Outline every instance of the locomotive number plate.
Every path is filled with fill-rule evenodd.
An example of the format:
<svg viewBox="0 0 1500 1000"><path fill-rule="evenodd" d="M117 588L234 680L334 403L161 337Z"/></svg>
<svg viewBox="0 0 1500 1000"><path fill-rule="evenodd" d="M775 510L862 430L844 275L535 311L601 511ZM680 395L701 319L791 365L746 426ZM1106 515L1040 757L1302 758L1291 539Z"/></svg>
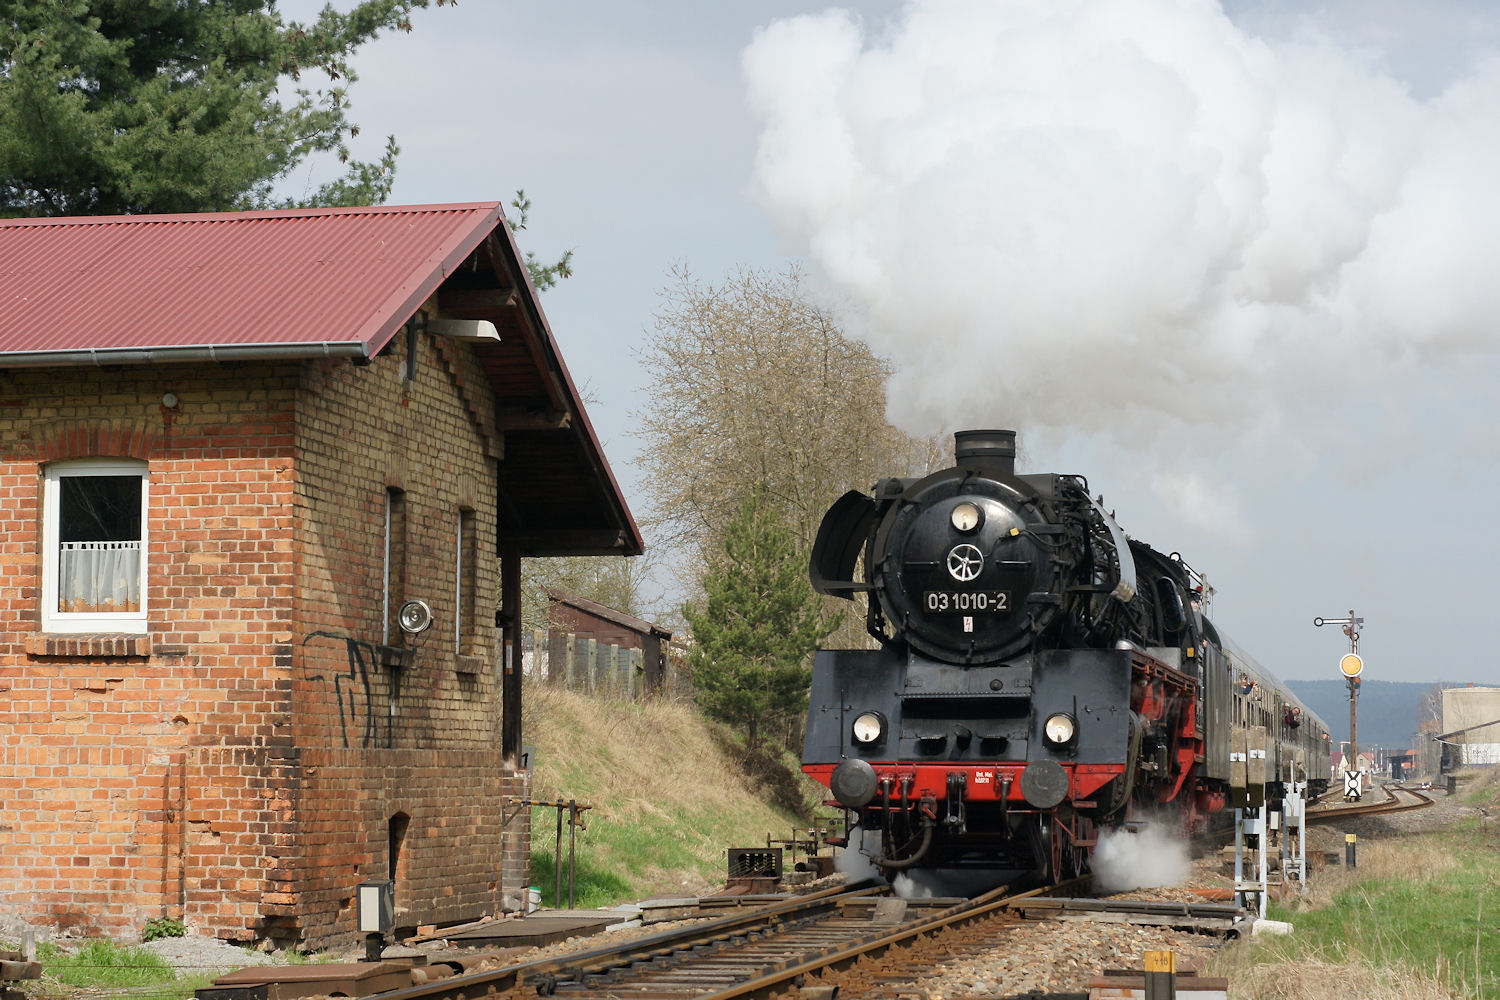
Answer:
<svg viewBox="0 0 1500 1000"><path fill-rule="evenodd" d="M958 613L998 613L1010 610L1009 592L992 590L976 591L963 591L941 590L924 592L923 597L924 607L928 612L939 613L947 612Z"/></svg>

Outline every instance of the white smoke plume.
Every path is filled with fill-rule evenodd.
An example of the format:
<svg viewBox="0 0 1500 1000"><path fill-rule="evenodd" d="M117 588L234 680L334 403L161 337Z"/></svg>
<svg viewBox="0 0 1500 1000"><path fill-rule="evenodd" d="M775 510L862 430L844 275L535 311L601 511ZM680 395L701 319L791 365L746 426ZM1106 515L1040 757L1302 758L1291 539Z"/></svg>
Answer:
<svg viewBox="0 0 1500 1000"><path fill-rule="evenodd" d="M1171 834L1162 826L1151 824L1134 833L1122 829L1101 831L1091 862L1096 890L1108 893L1139 888L1173 886L1182 884L1188 876L1190 865L1187 843Z"/></svg>
<svg viewBox="0 0 1500 1000"><path fill-rule="evenodd" d="M811 261L850 330L897 365L888 403L893 422L914 433L937 433L965 426L1016 427L1053 444L1083 433L1138 455L1204 454L1207 440L1280 451L1278 462L1308 461L1287 449L1337 450L1341 431L1322 426L1330 409L1347 405L1354 386L1383 402L1366 415L1399 433L1421 371L1497 354L1500 283L1492 277L1490 250L1500 232L1500 57L1478 58L1430 95L1417 96L1372 53L1311 30L1272 40L1238 27L1213 0L911 0L879 31L839 9L775 22L758 32L743 57L749 104L762 126L753 189L793 251ZM1232 532L1241 519L1234 497L1213 474L1180 469L1152 486L1189 516Z"/></svg>
<svg viewBox="0 0 1500 1000"><path fill-rule="evenodd" d="M886 880L870 858L879 854L881 843L881 835L879 830L865 830L855 826L850 828L847 846L835 853L834 863L835 871L845 875L851 883L871 879Z"/></svg>
<svg viewBox="0 0 1500 1000"><path fill-rule="evenodd" d="M889 881L896 895L905 899L925 899L937 897L969 897L994 888L1024 874L1007 871L975 870L939 872L919 869L908 872L898 872ZM882 834L877 830L863 830L857 826L851 829L848 846L835 853L834 870L847 876L850 882L866 879L887 880L870 858L880 855Z"/></svg>
<svg viewBox="0 0 1500 1000"><path fill-rule="evenodd" d="M903 899L970 898L1026 877L1031 873L994 869L931 870L919 869L897 874L892 883L895 894Z"/></svg>

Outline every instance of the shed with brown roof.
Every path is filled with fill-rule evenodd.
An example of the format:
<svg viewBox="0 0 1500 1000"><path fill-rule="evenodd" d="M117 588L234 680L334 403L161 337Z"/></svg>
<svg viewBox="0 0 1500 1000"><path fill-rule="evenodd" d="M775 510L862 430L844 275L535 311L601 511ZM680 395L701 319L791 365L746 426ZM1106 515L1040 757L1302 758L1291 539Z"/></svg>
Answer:
<svg viewBox="0 0 1500 1000"><path fill-rule="evenodd" d="M545 586L543 590L548 599L549 649L554 648L559 640L570 635L593 640L598 643L630 650L640 650L645 692L661 693L666 670L667 644L672 638L671 630L584 597Z"/></svg>

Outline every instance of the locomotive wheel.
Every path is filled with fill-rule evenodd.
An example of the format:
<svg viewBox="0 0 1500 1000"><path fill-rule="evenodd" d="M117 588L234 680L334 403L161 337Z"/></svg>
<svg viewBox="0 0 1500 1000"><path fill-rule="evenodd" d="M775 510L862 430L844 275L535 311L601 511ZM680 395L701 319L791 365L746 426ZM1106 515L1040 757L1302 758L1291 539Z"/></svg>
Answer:
<svg viewBox="0 0 1500 1000"><path fill-rule="evenodd" d="M1077 815L1074 819L1073 830L1076 836L1067 849L1068 868L1064 877L1068 878L1081 876L1091 871L1091 848L1077 845L1076 841L1092 841L1096 839L1097 830L1092 820Z"/></svg>
<svg viewBox="0 0 1500 1000"><path fill-rule="evenodd" d="M1051 859L1050 869L1054 882L1082 876L1090 870L1091 847L1080 846L1079 841L1092 841L1095 837L1095 826L1090 819L1074 814L1066 816L1059 814L1047 819Z"/></svg>
<svg viewBox="0 0 1500 1000"><path fill-rule="evenodd" d="M1057 815L1038 814L1032 830L1033 844L1037 860L1036 877L1046 885L1080 876L1090 871L1090 848L1078 846L1076 841L1093 839L1094 827L1092 822L1082 817L1068 817L1072 824L1072 832L1067 829L1064 820Z"/></svg>
<svg viewBox="0 0 1500 1000"><path fill-rule="evenodd" d="M1057 848L1057 838L1054 831L1052 817L1046 814L1038 813L1032 826L1033 845L1037 862L1036 877L1044 884L1050 884L1056 881L1061 865L1061 858Z"/></svg>

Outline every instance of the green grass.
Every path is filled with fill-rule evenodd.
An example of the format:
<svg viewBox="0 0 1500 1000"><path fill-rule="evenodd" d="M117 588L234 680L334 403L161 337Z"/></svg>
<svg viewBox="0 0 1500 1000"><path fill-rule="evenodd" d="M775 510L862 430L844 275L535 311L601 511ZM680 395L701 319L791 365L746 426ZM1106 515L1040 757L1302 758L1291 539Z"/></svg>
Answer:
<svg viewBox="0 0 1500 1000"><path fill-rule="evenodd" d="M629 703L539 687L528 690L531 712L526 731L539 752L533 778L532 799L574 801L592 806L580 815L585 827L576 831L575 906L603 906L655 896L698 896L724 885L727 848L765 846L767 837L784 838L809 821L800 813L815 799L802 784L795 759L788 756L779 767L744 751L735 734L704 720L691 706L667 702ZM557 809L532 807L530 885L541 889L544 906L554 906ZM565 809L560 849L564 864L562 895L566 906L570 833ZM802 810L779 804L803 798Z"/></svg>
<svg viewBox="0 0 1500 1000"><path fill-rule="evenodd" d="M1270 917L1294 922L1296 951L1318 956L1356 955L1376 966L1427 971L1451 983L1476 990L1475 996L1500 997L1500 931L1494 924L1500 913L1500 897L1491 873L1481 870L1445 873L1426 885L1392 878L1373 879L1336 893L1329 907L1296 913L1280 906L1271 906ZM1500 864L1500 856L1491 849L1489 865Z"/></svg>
<svg viewBox="0 0 1500 1000"><path fill-rule="evenodd" d="M65 951L48 942L38 945L38 959L42 962L44 974L68 986L99 988L137 988L170 983L177 979L176 971L149 950L134 947L122 948L105 941L96 940L87 942L74 951Z"/></svg>
<svg viewBox="0 0 1500 1000"><path fill-rule="evenodd" d="M1321 1000L1357 996L1371 1000L1422 1000L1457 997L1500 1000L1500 828L1488 816L1460 819L1440 831L1418 836L1361 841L1357 868L1326 868L1313 874L1308 895L1270 904L1268 917L1293 924L1291 936L1263 937L1224 952L1212 963L1237 986L1231 995L1247 1000ZM1500 793L1500 769L1476 782L1462 801L1474 806L1492 806Z"/></svg>
<svg viewBox="0 0 1500 1000"><path fill-rule="evenodd" d="M630 893L631 883L614 872L601 870L590 863L586 857L575 856L572 890L574 906L578 908L606 907L615 904ZM559 888L552 850L533 847L531 856L530 885L541 890L541 907L567 907L569 898L569 871L566 842Z"/></svg>
<svg viewBox="0 0 1500 1000"><path fill-rule="evenodd" d="M40 998L71 995L76 991L86 991L91 994L127 991L135 1000L186 1000L202 987L210 985L213 977L202 974L181 975L158 956L146 949L138 947L121 947L104 940L91 940L70 951L46 942L37 945L37 958L43 965L43 979L33 984L25 984L25 993Z"/></svg>
<svg viewBox="0 0 1500 1000"><path fill-rule="evenodd" d="M118 945L104 940L91 940L74 949L66 949L50 942L38 943L37 958L43 965L43 979L16 984L18 993L37 1000L62 1000L66 998L115 994L128 995L133 1000L187 1000L199 989L210 985L220 972L175 969L148 948ZM340 961L341 957L332 953L305 954L285 951L282 955L287 965L305 965Z"/></svg>

